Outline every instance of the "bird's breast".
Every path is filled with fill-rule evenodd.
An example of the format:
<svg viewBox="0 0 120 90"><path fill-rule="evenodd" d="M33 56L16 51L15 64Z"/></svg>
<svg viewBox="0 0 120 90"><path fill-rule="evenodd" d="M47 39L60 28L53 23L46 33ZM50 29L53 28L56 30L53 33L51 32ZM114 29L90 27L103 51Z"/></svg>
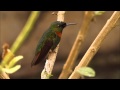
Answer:
<svg viewBox="0 0 120 90"><path fill-rule="evenodd" d="M55 32L57 36L61 38L62 34L61 32Z"/></svg>

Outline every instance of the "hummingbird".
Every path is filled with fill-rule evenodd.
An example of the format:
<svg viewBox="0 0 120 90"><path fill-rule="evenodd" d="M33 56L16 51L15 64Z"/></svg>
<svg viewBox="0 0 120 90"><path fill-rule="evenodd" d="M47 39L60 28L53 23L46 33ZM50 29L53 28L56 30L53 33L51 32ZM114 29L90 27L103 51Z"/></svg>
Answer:
<svg viewBox="0 0 120 90"><path fill-rule="evenodd" d="M53 22L47 30L48 31L44 32L41 38L42 39L40 39L35 52L35 55L31 63L31 67L40 63L46 56L51 49L53 51L57 46L61 39L63 29L67 26L71 25L75 25L77 23L67 23L60 21L56 21L54 22Z"/></svg>

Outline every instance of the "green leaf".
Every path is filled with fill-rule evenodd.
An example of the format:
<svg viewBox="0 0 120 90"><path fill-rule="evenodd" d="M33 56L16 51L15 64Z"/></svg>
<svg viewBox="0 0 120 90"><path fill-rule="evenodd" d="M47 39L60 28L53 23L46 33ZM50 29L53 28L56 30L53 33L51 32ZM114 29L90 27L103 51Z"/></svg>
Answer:
<svg viewBox="0 0 120 90"><path fill-rule="evenodd" d="M3 68L2 70L7 73L10 74L14 73L15 72L21 68L21 65L18 65L14 66L15 67L8 69L10 68Z"/></svg>
<svg viewBox="0 0 120 90"><path fill-rule="evenodd" d="M49 73L48 78L50 78L54 75L50 74Z"/></svg>
<svg viewBox="0 0 120 90"><path fill-rule="evenodd" d="M94 11L95 15L101 15L106 12L104 11Z"/></svg>
<svg viewBox="0 0 120 90"><path fill-rule="evenodd" d="M95 72L92 68L88 67L81 67L78 71L80 74L88 77L94 77L95 76Z"/></svg>
<svg viewBox="0 0 120 90"><path fill-rule="evenodd" d="M19 61L24 57L22 56L17 56L13 58L8 65L7 68L11 68L12 67Z"/></svg>

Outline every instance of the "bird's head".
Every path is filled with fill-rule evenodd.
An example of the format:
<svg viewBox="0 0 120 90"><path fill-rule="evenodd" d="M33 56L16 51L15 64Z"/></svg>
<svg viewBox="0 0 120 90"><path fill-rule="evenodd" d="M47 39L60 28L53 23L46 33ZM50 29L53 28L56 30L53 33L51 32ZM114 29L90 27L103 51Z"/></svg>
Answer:
<svg viewBox="0 0 120 90"><path fill-rule="evenodd" d="M72 25L76 25L76 23L67 23L60 21L56 21L52 23L51 26L52 30L62 32L63 29L67 26Z"/></svg>

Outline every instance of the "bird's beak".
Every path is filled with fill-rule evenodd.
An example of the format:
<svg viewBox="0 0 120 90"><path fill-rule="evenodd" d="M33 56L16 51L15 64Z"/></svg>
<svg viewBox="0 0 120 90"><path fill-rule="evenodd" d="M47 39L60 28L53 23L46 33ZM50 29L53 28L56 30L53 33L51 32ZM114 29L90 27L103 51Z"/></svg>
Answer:
<svg viewBox="0 0 120 90"><path fill-rule="evenodd" d="M76 23L67 23L66 26L72 25L76 25Z"/></svg>

